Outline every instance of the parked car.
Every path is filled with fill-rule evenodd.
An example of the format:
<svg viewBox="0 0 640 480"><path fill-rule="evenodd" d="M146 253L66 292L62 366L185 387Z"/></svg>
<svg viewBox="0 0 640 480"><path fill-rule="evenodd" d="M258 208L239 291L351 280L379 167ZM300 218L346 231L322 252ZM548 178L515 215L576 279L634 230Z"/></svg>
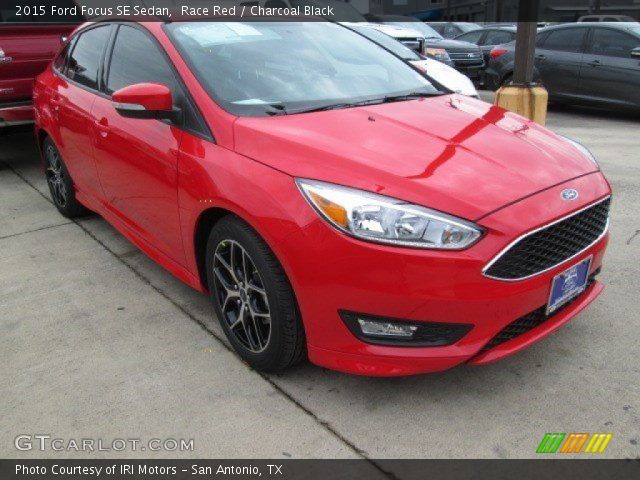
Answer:
<svg viewBox="0 0 640 480"><path fill-rule="evenodd" d="M39 23L26 23L23 17L16 16L16 6L0 6L0 128L8 126L31 123L33 119L32 92L35 77L44 70L60 49L65 37L79 24L79 19L60 17L54 18L64 24L50 24L53 18L44 16ZM63 0L59 2L60 6L69 3Z"/></svg>
<svg viewBox="0 0 640 480"><path fill-rule="evenodd" d="M625 15L614 15L606 14L604 15L589 15L581 16L577 21L578 23L591 22L637 22L637 20L632 17Z"/></svg>
<svg viewBox="0 0 640 480"><path fill-rule="evenodd" d="M360 22L353 23L347 22L341 22L344 26L363 27L377 30L380 32L391 37L406 47L417 53L421 54L428 50L425 45L425 39L423 35L416 30L409 29L398 26L379 24L380 23ZM448 58L442 58L438 57L439 60L452 65L454 63ZM433 52L433 56L437 57L436 52Z"/></svg>
<svg viewBox="0 0 640 480"><path fill-rule="evenodd" d="M479 25L471 22L426 22L427 24L445 38L452 39L464 33L483 28Z"/></svg>
<svg viewBox="0 0 640 480"><path fill-rule="evenodd" d="M490 57L490 52L495 46L509 43L515 40L517 28L512 26L501 26L499 27L489 27L464 33L454 39L457 40L472 43L479 46L484 56L485 64L488 64Z"/></svg>
<svg viewBox="0 0 640 480"><path fill-rule="evenodd" d="M373 42L392 53L419 70L428 79L435 82L450 91L477 98L479 98L478 93L473 83L470 79L453 68L439 61L420 54L410 49L393 38L379 30L368 26L358 26L351 26L351 28L369 39Z"/></svg>
<svg viewBox="0 0 640 480"><path fill-rule="evenodd" d="M451 61L456 69L470 78L476 80L480 80L480 73L485 65L481 52L478 46L470 43L456 40L447 40L425 23L417 21L409 17L394 15L367 15L366 18L372 22L387 25L414 30L420 33L425 39L425 48L423 53L431 56L447 64Z"/></svg>
<svg viewBox="0 0 640 480"><path fill-rule="evenodd" d="M485 364L509 355L556 330L592 302L604 288L596 279L606 247L610 188L592 155L584 147L497 106L460 95L444 95L407 63L342 25L328 22L202 22L140 23L108 21L81 27L50 67L38 77L35 88L36 132L53 201L62 216L75 217L89 209L97 212L157 262L195 289L209 294L225 335L238 354L257 370L280 371L305 358L325 367L365 375L402 375L446 369L462 363Z"/></svg>
<svg viewBox="0 0 640 480"><path fill-rule="evenodd" d="M640 24L622 23L582 23L550 27L539 33L536 47L535 68L536 79L542 82L549 92L550 99L557 102L587 103L640 109ZM493 89L512 80L514 60L514 44L509 44L494 48L491 54L492 58L486 71L487 85Z"/></svg>
<svg viewBox="0 0 640 480"><path fill-rule="evenodd" d="M394 29L389 28L377 23L372 23L349 3L341 0L270 0L280 2L284 5L286 5L285 1L291 6L295 7L316 6L321 7L327 5L333 9L334 15L341 23L355 25L371 26L378 29L391 36L412 50L423 53L425 43L424 36L414 29L410 29L398 27ZM270 2L265 2L265 5Z"/></svg>

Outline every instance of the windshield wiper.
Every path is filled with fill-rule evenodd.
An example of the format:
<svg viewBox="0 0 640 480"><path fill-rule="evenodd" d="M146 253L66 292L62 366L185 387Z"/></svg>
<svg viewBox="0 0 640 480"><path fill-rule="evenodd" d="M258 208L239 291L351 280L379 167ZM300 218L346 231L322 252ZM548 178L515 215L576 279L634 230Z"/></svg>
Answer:
<svg viewBox="0 0 640 480"><path fill-rule="evenodd" d="M399 101L410 100L420 98L424 98L443 95L443 92L411 92L411 93L399 95L394 95L386 96L382 99L381 99L380 103L389 103Z"/></svg>
<svg viewBox="0 0 640 480"><path fill-rule="evenodd" d="M273 104L265 104L264 106L272 110L266 110L266 114L271 116L280 115L287 115L288 113L284 105L275 103Z"/></svg>
<svg viewBox="0 0 640 480"><path fill-rule="evenodd" d="M354 102L348 102L340 103L325 105L317 107L313 107L308 109L297 110L290 113L307 113L341 109L369 105L382 102L378 99L373 99L375 100L370 100Z"/></svg>
<svg viewBox="0 0 640 480"><path fill-rule="evenodd" d="M439 96L443 94L442 92L435 93L423 92L412 92L407 94L386 96L385 97L353 102L346 102L324 105L305 109L293 110L287 110L283 104L268 104L266 106L272 109L265 112L270 116L279 115L283 115L318 112L364 106L421 98L426 97Z"/></svg>

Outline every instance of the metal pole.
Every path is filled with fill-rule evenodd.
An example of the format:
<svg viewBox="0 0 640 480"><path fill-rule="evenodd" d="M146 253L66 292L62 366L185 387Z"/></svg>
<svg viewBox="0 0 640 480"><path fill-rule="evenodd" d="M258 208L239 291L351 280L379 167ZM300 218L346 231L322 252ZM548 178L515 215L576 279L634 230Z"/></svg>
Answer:
<svg viewBox="0 0 640 480"><path fill-rule="evenodd" d="M520 86L532 84L533 77L535 52L535 47L537 36L537 22L538 16L539 0L519 0L518 23L516 38L515 59L513 79L514 84Z"/></svg>

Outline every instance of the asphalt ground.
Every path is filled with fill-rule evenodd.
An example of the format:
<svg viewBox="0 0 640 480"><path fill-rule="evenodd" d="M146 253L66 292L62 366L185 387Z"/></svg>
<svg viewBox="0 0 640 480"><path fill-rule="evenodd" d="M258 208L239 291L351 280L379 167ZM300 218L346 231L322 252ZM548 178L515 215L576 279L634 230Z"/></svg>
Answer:
<svg viewBox="0 0 640 480"><path fill-rule="evenodd" d="M97 215L71 222L59 215L51 203L30 130L8 130L0 134L0 390L0 457L111 458L135 457L166 458L535 458L538 444L546 432L613 432L613 437L602 458L638 458L640 450L640 314L640 117L565 107L549 111L548 127L587 145L595 153L614 188L610 244L600 278L607 288L599 300L558 332L513 357L485 367L462 366L444 373L388 379L351 376L306 364L280 375L261 375L249 368L229 348L206 297L188 288L140 252ZM113 439L194 439L192 451L63 452L15 449L14 440L19 435L45 434L64 439L103 439L108 446Z"/></svg>

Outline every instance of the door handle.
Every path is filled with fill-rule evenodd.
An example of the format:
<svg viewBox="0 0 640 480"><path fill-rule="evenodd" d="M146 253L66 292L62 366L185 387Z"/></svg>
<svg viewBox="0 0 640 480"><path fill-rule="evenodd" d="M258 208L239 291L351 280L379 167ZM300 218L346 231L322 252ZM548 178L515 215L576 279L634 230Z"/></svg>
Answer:
<svg viewBox="0 0 640 480"><path fill-rule="evenodd" d="M537 57L535 58L540 59L546 59L546 56L542 54L539 54L535 56Z"/></svg>
<svg viewBox="0 0 640 480"><path fill-rule="evenodd" d="M50 99L50 103L52 106L54 111L58 112L61 106L62 106L63 102L62 98L58 96L55 96Z"/></svg>
<svg viewBox="0 0 640 480"><path fill-rule="evenodd" d="M7 63L9 63L13 61L13 58L9 56L6 56L5 52L1 47L0 49L0 64Z"/></svg>
<svg viewBox="0 0 640 480"><path fill-rule="evenodd" d="M601 65L601 62L599 60L595 60L590 62L587 64L593 67L596 67Z"/></svg>
<svg viewBox="0 0 640 480"><path fill-rule="evenodd" d="M110 130L110 129L107 118L103 116L99 121L95 121L94 123L99 133L102 138L106 138L107 137Z"/></svg>

